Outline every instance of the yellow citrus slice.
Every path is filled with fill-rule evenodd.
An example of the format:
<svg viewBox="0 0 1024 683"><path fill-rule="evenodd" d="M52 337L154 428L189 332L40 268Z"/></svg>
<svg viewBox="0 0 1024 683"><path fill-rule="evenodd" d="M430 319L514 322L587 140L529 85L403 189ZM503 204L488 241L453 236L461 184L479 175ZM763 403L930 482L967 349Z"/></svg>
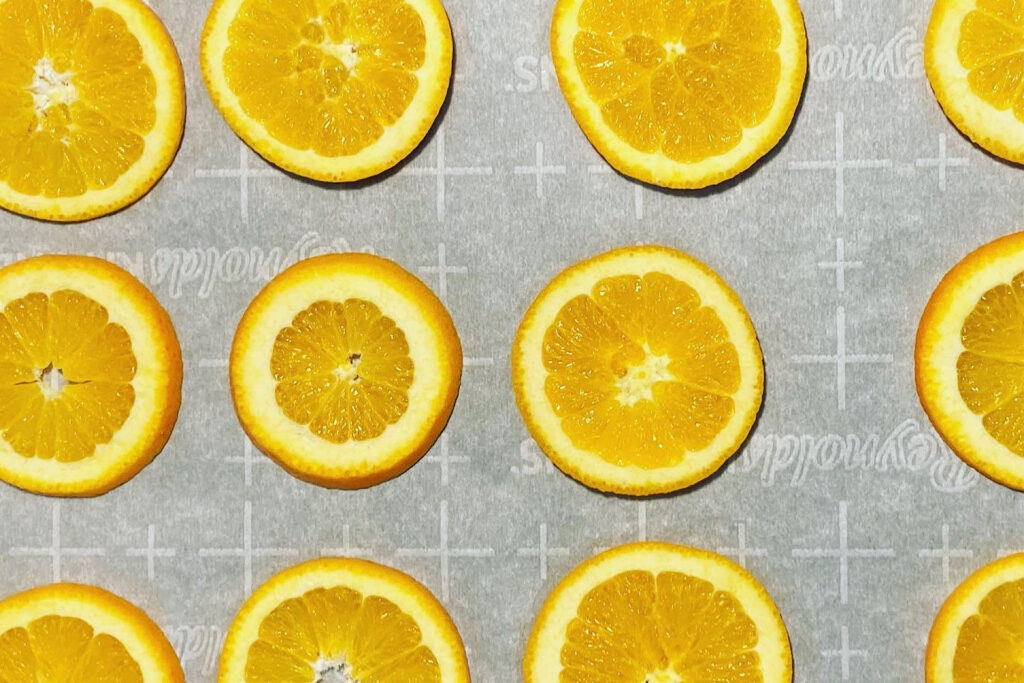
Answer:
<svg viewBox="0 0 1024 683"><path fill-rule="evenodd" d="M953 591L938 612L928 638L925 668L925 683L982 683L1024 680L1024 662L1020 654L1020 644L1024 638L1024 554L1015 554L992 562L976 571Z"/></svg>
<svg viewBox="0 0 1024 683"><path fill-rule="evenodd" d="M673 188L700 188L726 180L744 171L777 144L789 127L797 106L806 74L806 38L801 11L796 0L556 0L550 45L557 77L574 117L598 152L618 171L642 181Z"/></svg>
<svg viewBox="0 0 1024 683"><path fill-rule="evenodd" d="M791 649L785 625L770 596L756 578L731 560L707 551L663 543L649 542L620 546L600 554L579 565L558 584L546 600L536 620L525 652L524 683L614 683L632 681L651 683L682 683L692 681L757 681L761 683L791 683L793 673Z"/></svg>
<svg viewBox="0 0 1024 683"><path fill-rule="evenodd" d="M418 460L438 437L453 409L462 371L461 345L450 316L439 300L422 282L390 260L366 254L328 254L302 261L279 274L252 301L238 325L231 352L230 381L238 417L255 444L296 476L322 486L350 488L369 486L400 474Z"/></svg>
<svg viewBox="0 0 1024 683"><path fill-rule="evenodd" d="M1015 0L936 0L925 38L924 49L925 69L933 90L944 112L957 128L974 142L997 156L1020 163L1024 161L1024 18Z"/></svg>
<svg viewBox="0 0 1024 683"><path fill-rule="evenodd" d="M917 334L915 352L916 382L919 399L936 429L959 456L987 476L1006 485L1024 490L1024 347L1020 346L1024 333L1024 232L993 241L968 255L943 277L925 308Z"/></svg>
<svg viewBox="0 0 1024 683"><path fill-rule="evenodd" d="M293 173L327 182L352 181L378 174L404 159L426 135L446 98L451 74L453 49L449 21L440 0L300 0L283 4L275 0L215 0L203 31L200 54L202 73L213 101L235 133L267 160Z"/></svg>
<svg viewBox="0 0 1024 683"><path fill-rule="evenodd" d="M228 631L220 661L219 678L220 683L292 683L360 681L370 683L470 683L468 667L461 638L445 609L428 590L411 577L395 569L359 559L325 558L298 564L272 577L246 601Z"/></svg>
<svg viewBox="0 0 1024 683"><path fill-rule="evenodd" d="M535 440L560 469L587 485L605 491L635 495L669 492L694 484L717 470L742 444L754 422L761 403L763 387L763 360L753 326L739 298L715 272L694 258L670 248L653 246L616 249L572 266L558 275L535 299L519 327L512 353L512 375L518 406Z"/></svg>
<svg viewBox="0 0 1024 683"><path fill-rule="evenodd" d="M18 213L54 221L81 221L118 210L142 196L157 182L172 161L182 137L185 105L184 75L175 47L160 20L141 0L5 0L0 7L0 153L0 206Z"/></svg>
<svg viewBox="0 0 1024 683"><path fill-rule="evenodd" d="M64 583L39 587L11 596L0 602L0 680L10 683L60 682L65 683L184 683L185 679L179 662L170 644L158 626L138 607L104 590L92 586Z"/></svg>
<svg viewBox="0 0 1024 683"><path fill-rule="evenodd" d="M104 260L86 256L50 255L27 259L0 269L0 478L26 490L53 495L98 495L128 480L152 460L168 440L180 406L182 374L180 347L169 317L152 294L128 272Z"/></svg>

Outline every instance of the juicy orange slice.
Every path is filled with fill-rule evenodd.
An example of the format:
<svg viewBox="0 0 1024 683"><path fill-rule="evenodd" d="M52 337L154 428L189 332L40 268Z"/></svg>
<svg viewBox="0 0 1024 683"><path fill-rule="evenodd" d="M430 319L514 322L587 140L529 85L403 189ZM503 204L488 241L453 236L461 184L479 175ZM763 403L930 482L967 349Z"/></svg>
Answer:
<svg viewBox="0 0 1024 683"><path fill-rule="evenodd" d="M364 254L333 254L305 260L279 274L255 298L243 316L235 336L230 363L231 387L240 421L255 443L295 475L323 486L348 487L368 486L399 474L418 460L438 437L451 412L458 389L462 365L461 346L449 314L423 283L391 261Z"/></svg>
<svg viewBox="0 0 1024 683"><path fill-rule="evenodd" d="M790 683L792 679L792 658L786 626L767 592L751 574L730 560L706 551L662 543L647 542L621 546L600 554L578 566L558 584L546 600L536 620L525 652L524 675L525 683L609 683L621 681L642 681L648 683L681 683L685 681L760 681L764 683Z"/></svg>
<svg viewBox="0 0 1024 683"><path fill-rule="evenodd" d="M215 0L203 32L200 56L204 80L215 104L236 133L266 159L291 172L324 181L353 181L380 173L406 157L426 135L447 94L452 66L452 39L447 17L439 0L303 0L284 5L274 0Z"/></svg>
<svg viewBox="0 0 1024 683"><path fill-rule="evenodd" d="M149 191L171 163L181 138L184 118L184 76L174 45L157 16L140 0L5 0L0 8L0 124L0 206L26 215L57 221L82 220L109 213L127 205Z"/></svg>
<svg viewBox="0 0 1024 683"><path fill-rule="evenodd" d="M534 438L560 469L586 484L605 491L639 495L675 490L695 483L713 473L743 442L755 419L762 398L763 366L760 349L751 323L739 299L720 278L705 265L681 252L661 246L617 249L572 266L558 275L537 297L521 322L512 353L513 378L518 405Z"/></svg>
<svg viewBox="0 0 1024 683"><path fill-rule="evenodd" d="M182 374L180 348L168 315L148 290L126 271L106 261L86 256L45 256L28 259L0 269L0 479L32 491L56 495L97 495L126 481L152 460L168 439L180 404Z"/></svg>
<svg viewBox="0 0 1024 683"><path fill-rule="evenodd" d="M918 331L915 353L917 388L922 405L939 433L964 460L996 481L1024 490L1024 353L1019 342L1024 336L1024 232L995 240L970 254L943 277L925 308Z"/></svg>
<svg viewBox="0 0 1024 683"><path fill-rule="evenodd" d="M421 584L402 572L364 560L325 558L296 565L274 576L250 596L230 627L221 657L218 681L222 683L308 683L312 681L371 681L375 683L470 683L468 667L461 638L443 606Z"/></svg>
<svg viewBox="0 0 1024 683"><path fill-rule="evenodd" d="M0 670L3 680L13 683L34 683L38 681L77 683L116 681L120 683L185 683L184 675L173 649L157 625L139 608L104 590L90 586L64 583L35 588L0 601Z"/></svg>
<svg viewBox="0 0 1024 683"><path fill-rule="evenodd" d="M999 157L1024 163L1024 19L1015 0L936 0L925 39L925 68L934 93L947 116L971 140Z"/></svg>
<svg viewBox="0 0 1024 683"><path fill-rule="evenodd" d="M806 70L806 39L801 12L796 0L557 0L552 27L552 55L560 86L579 125L595 148L620 172L649 183L678 188L696 188L718 183L747 169L782 138L789 126L801 94Z"/></svg>
<svg viewBox="0 0 1024 683"><path fill-rule="evenodd" d="M955 589L939 610L928 638L926 658L926 683L979 683L1024 680L1024 663L1020 655L1020 643L1024 637L1024 554L1015 554L995 561L979 569Z"/></svg>

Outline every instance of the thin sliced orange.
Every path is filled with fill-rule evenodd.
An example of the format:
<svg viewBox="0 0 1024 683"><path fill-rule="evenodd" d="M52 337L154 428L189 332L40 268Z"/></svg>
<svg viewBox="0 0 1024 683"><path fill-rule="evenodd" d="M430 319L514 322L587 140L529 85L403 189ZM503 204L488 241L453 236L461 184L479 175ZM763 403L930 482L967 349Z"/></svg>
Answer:
<svg viewBox="0 0 1024 683"><path fill-rule="evenodd" d="M763 361L753 326L739 298L718 275L698 260L671 248L651 246L617 249L576 264L559 274L536 298L521 322L512 351L512 374L518 406L534 439L560 469L587 485L604 491L640 495L672 491L694 484L717 470L743 443L756 418L763 392Z"/></svg>
<svg viewBox="0 0 1024 683"><path fill-rule="evenodd" d="M448 94L453 52L450 25L440 0L300 0L283 4L274 0L215 0L203 31L200 56L203 78L214 102L234 132L267 160L293 173L328 182L353 181L380 173L406 157L426 135Z"/></svg>
<svg viewBox="0 0 1024 683"><path fill-rule="evenodd" d="M448 312L434 294L418 279L391 261L371 255L350 253L318 256L291 266L276 277L254 298L239 323L231 350L230 375L232 393L241 423L256 445L296 476L324 486L352 488L372 485L401 473L417 461L436 440L451 414L461 378L462 348Z"/></svg>
<svg viewBox="0 0 1024 683"><path fill-rule="evenodd" d="M527 645L524 663L524 683L618 683L624 681L651 683L677 683L705 681L757 681L761 683L792 683L792 656L786 627L768 592L749 572L724 557L702 550L663 543L647 542L621 546L597 555L578 566L557 585L543 604Z"/></svg>
<svg viewBox="0 0 1024 683"><path fill-rule="evenodd" d="M173 159L182 136L185 106L184 75L175 47L160 20L142 0L6 0L0 4L0 150L0 206L22 214L55 221L84 220L115 211L138 199L158 181Z"/></svg>
<svg viewBox="0 0 1024 683"><path fill-rule="evenodd" d="M104 590L90 586L62 583L35 588L9 597L0 602L0 680L11 683L61 682L66 683L184 683L185 679L178 659L160 628L139 608Z"/></svg>
<svg viewBox="0 0 1024 683"><path fill-rule="evenodd" d="M51 255L27 259L0 269L0 479L31 491L53 495L98 495L128 480L152 460L168 440L180 406L182 374L180 347L169 317L152 294L128 272L104 260L85 256Z"/></svg>
<svg viewBox="0 0 1024 683"><path fill-rule="evenodd" d="M918 330L915 351L916 386L921 403L937 431L960 457L991 479L1024 491L1024 351L1020 345L1024 334L1024 232L994 240L969 254L943 277L924 310Z"/></svg>
<svg viewBox="0 0 1024 683"><path fill-rule="evenodd" d="M806 74L806 37L801 13L797 0L556 0L550 43L560 87L578 124L599 153L620 172L649 183L676 188L698 188L717 183L741 173L774 147L787 131L796 110Z"/></svg>
<svg viewBox="0 0 1024 683"><path fill-rule="evenodd" d="M247 600L230 626L221 657L218 680L222 683L309 683L313 681L364 681L376 683L470 683L469 671L461 638L444 608L424 586L400 571L361 559L325 558L296 565L274 576Z"/></svg>

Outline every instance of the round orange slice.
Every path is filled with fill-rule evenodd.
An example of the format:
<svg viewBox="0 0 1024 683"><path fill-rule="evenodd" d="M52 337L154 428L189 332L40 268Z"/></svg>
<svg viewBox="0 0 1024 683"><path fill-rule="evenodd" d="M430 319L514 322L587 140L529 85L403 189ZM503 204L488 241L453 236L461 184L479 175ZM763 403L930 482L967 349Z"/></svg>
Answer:
<svg viewBox="0 0 1024 683"><path fill-rule="evenodd" d="M939 610L928 638L925 665L925 683L974 683L984 681L1011 681L1024 680L1024 663L1020 655L1020 643L1024 636L1024 624L1021 617L1024 600L1024 554L1015 554L995 561L979 569L955 589Z"/></svg>
<svg viewBox="0 0 1024 683"><path fill-rule="evenodd" d="M924 44L924 65L932 88L944 112L957 128L974 142L997 156L1019 163L1024 162L1024 91L1021 84L1024 77L1024 17L1013 0L935 0Z"/></svg>
<svg viewBox="0 0 1024 683"><path fill-rule="evenodd" d="M446 610L427 589L411 577L395 569L359 559L324 558L294 566L272 577L247 600L229 628L220 661L219 683L291 683L363 681L378 683L470 683L468 666L462 641Z"/></svg>
<svg viewBox="0 0 1024 683"><path fill-rule="evenodd" d="M615 547L580 564L557 585L543 604L527 645L523 668L525 683L557 683L592 681L642 681L648 683L679 683L685 681L760 681L764 683L791 683L793 674L792 655L786 627L768 592L750 573L732 561L707 551L663 543L649 542Z"/></svg>
<svg viewBox="0 0 1024 683"><path fill-rule="evenodd" d="M181 139L186 106L183 70L171 38L158 18L142 0L4 0L0 14L0 159L0 206L22 214L54 221L80 221L116 211L142 196L158 181L172 161Z"/></svg>
<svg viewBox="0 0 1024 683"><path fill-rule="evenodd" d="M560 469L587 485L605 491L635 495L662 493L690 486L715 472L743 443L757 416L763 393L763 361L754 328L738 296L708 266L679 251L663 246L620 248L578 263L559 274L535 299L519 327L512 352L512 375L518 406L534 439Z"/></svg>
<svg viewBox="0 0 1024 683"><path fill-rule="evenodd" d="M552 58L561 89L578 124L599 153L617 170L641 181L674 188L699 188L721 182L746 170L778 143L789 127L796 110L806 76L806 38L802 15L797 0L556 0L551 35Z"/></svg>
<svg viewBox="0 0 1024 683"><path fill-rule="evenodd" d="M1020 344L1024 336L1024 233L1017 233L988 243L967 256L943 277L924 310L918 330L915 351L916 386L920 401L937 431L960 457L993 480L1024 491L1024 347Z"/></svg>
<svg viewBox="0 0 1024 683"><path fill-rule="evenodd" d="M181 397L182 369L180 347L169 317L154 296L128 272L106 261L87 256L51 255L27 259L0 269L0 479L30 491L53 495L98 495L128 480L148 464L166 443L176 419Z"/></svg>
<svg viewBox="0 0 1024 683"><path fill-rule="evenodd" d="M183 671L171 645L157 625L138 607L100 588L63 582L36 588L0 600L0 679L14 683L33 683L37 681L144 683L185 683Z"/></svg>
<svg viewBox="0 0 1024 683"><path fill-rule="evenodd" d="M279 274L254 298L241 319L232 346L230 362L231 389L239 419L255 444L296 476L322 486L352 488L368 486L398 475L417 461L437 439L453 409L462 371L461 345L450 316L439 300L422 282L390 260L366 254L328 254L302 261Z"/></svg>
<svg viewBox="0 0 1024 683"><path fill-rule="evenodd" d="M327 182L354 181L378 174L404 159L426 135L447 96L453 60L452 36L447 16L439 0L305 0L283 4L274 0L215 0L202 33L200 60L204 80L214 103L236 134L264 158L290 172Z"/></svg>

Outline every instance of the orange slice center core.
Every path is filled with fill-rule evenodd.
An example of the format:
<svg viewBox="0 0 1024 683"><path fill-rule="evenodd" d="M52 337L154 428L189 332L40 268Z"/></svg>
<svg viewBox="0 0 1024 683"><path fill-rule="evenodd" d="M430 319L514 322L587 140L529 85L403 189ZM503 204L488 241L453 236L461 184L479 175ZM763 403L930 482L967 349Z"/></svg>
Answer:
<svg viewBox="0 0 1024 683"><path fill-rule="evenodd" d="M997 441L1016 454L1024 456L1024 273L1016 275L1010 283L1000 284L985 292L965 319L961 329L961 341L964 348L957 360L958 391L970 410L981 417L984 428Z"/></svg>
<svg viewBox="0 0 1024 683"><path fill-rule="evenodd" d="M957 48L959 61L968 72L968 83L974 94L999 110L1012 109L1016 118L1024 122L1024 18L1014 0L979 0L977 7L966 15L961 25Z"/></svg>
<svg viewBox="0 0 1024 683"><path fill-rule="evenodd" d="M634 465L650 469L678 464L687 452L705 448L725 426L735 410L732 395L739 389L741 376L737 352L715 310L702 305L697 292L685 283L663 273L654 272L643 275L621 275L597 281L589 294L579 294L563 306L545 333L542 356L546 372L545 393L555 414L561 419L562 427L575 446L616 465Z"/></svg>
<svg viewBox="0 0 1024 683"><path fill-rule="evenodd" d="M953 664L953 680L957 683L983 683L1000 680L1024 680L1024 580L1016 580L998 586L982 599L977 613L967 618L961 626L957 641Z"/></svg>
<svg viewBox="0 0 1024 683"><path fill-rule="evenodd" d="M691 163L724 153L739 144L745 129L755 127L767 117L775 102L781 69L778 51L782 36L780 19L771 0L704 0L686 3L655 0L584 0L577 15L578 31L573 40L573 59L588 95L600 108L602 118L615 134L632 147L645 153L660 153L677 162Z"/></svg>
<svg viewBox="0 0 1024 683"><path fill-rule="evenodd" d="M688 681L738 680L762 682L760 659L755 649L758 641L757 627L733 594L717 590L708 581L678 572L653 573L641 570L630 570L614 576L588 591L579 605L576 616L568 625L560 658L563 668L558 679L564 683L635 681L646 683L682 683Z"/></svg>
<svg viewBox="0 0 1024 683"><path fill-rule="evenodd" d="M298 597L285 600L268 614L259 626L258 637L249 648L245 671L245 683L353 683L368 682L391 683L441 683L440 667L432 651L422 643L422 634L416 622L393 602L380 596L367 596L346 587L316 588Z"/></svg>
<svg viewBox="0 0 1024 683"><path fill-rule="evenodd" d="M229 86L247 115L264 126L272 137L290 147L332 157L355 154L375 142L410 106L419 84L417 73L426 58L426 31L420 15L405 0L306 0L285 5L274 0L244 0L228 29L229 44L222 59Z"/></svg>
<svg viewBox="0 0 1024 683"><path fill-rule="evenodd" d="M0 179L20 193L54 198L76 196L110 186L143 156L145 136L156 126L155 77L143 58L142 47L121 16L109 9L98 8L83 0L5 0L0 18L0 102Z"/></svg>
<svg viewBox="0 0 1024 683"><path fill-rule="evenodd" d="M138 663L133 659L119 640L107 634L96 634L88 623L78 618L52 615L37 618L24 627L15 627L0 634L0 668L12 681L70 681L78 682L116 680L120 683L143 683L143 675Z"/></svg>
<svg viewBox="0 0 1024 683"><path fill-rule="evenodd" d="M408 391L413 382L414 368L405 335L392 319L382 313L374 303L359 299L349 299L343 302L317 301L296 315L291 325L278 332L271 355L270 370L277 383L275 393L276 401L287 417L300 424L308 425L312 433L333 443L368 440L381 435L389 425L396 423L405 413L409 404Z"/></svg>
<svg viewBox="0 0 1024 683"><path fill-rule="evenodd" d="M0 430L4 439L19 455L67 462L80 460L93 454L97 446L109 442L128 417L135 402L135 394L132 382L136 372L136 360L128 334L120 324L109 322L107 308L74 290L60 290L51 294L32 293L8 303L0 314Z"/></svg>

